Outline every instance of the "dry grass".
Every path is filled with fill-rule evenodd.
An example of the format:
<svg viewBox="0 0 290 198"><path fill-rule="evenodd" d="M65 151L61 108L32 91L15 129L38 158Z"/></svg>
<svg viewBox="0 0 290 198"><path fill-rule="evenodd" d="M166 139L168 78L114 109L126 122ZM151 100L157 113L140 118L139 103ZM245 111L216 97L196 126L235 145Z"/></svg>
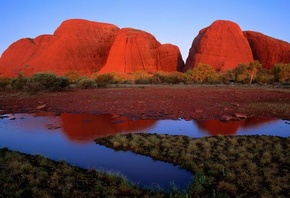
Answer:
<svg viewBox="0 0 290 198"><path fill-rule="evenodd" d="M94 170L86 170L72 166L63 161L57 162L50 160L38 155L36 156L24 154L18 152L10 151L6 148L0 149L0 197L81 197L168 197L170 193L162 192L155 192L150 189L141 189L136 185L131 183L122 175L114 173L106 173Z"/></svg>
<svg viewBox="0 0 290 198"><path fill-rule="evenodd" d="M123 143L117 149L130 150L137 153L153 157L157 159L173 163L193 172L195 176L195 181L189 188L187 192L193 196L208 197L216 196L217 197L234 197L238 196L245 197L257 197L267 195L271 197L289 197L290 187L290 139L270 136L226 136L206 137L198 139L190 138L186 136L159 135L142 133L143 134L130 134L122 135L127 141L122 138ZM94 140L98 143L114 148L113 143L116 138L111 136Z"/></svg>

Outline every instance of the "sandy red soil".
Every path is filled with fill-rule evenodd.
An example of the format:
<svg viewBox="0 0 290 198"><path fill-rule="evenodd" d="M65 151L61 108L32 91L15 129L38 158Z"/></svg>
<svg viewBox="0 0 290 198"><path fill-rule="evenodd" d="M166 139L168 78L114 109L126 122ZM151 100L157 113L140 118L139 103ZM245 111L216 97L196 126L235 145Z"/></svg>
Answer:
<svg viewBox="0 0 290 198"><path fill-rule="evenodd" d="M165 86L125 87L101 89L92 89L84 90L75 88L71 88L61 92L49 93L43 93L35 95L31 95L21 92L8 92L0 91L0 114L13 113L27 113L41 111L46 111L58 113L83 113L83 112L95 114L112 114L114 113L126 116L133 119L179 119L177 118L204 120L211 119L218 119L225 115L230 116L236 113L240 113L250 117L290 119L290 88L285 88L222 86L196 86L189 85L185 86ZM46 106L40 110L36 108L41 105Z"/></svg>

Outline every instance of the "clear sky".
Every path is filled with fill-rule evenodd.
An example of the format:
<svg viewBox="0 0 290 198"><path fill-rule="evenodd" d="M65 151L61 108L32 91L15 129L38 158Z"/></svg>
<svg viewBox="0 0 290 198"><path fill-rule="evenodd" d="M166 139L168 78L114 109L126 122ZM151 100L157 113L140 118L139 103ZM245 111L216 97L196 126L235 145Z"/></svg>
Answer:
<svg viewBox="0 0 290 198"><path fill-rule="evenodd" d="M180 49L184 60L186 59L193 40L201 29L208 26L214 21L218 19L230 20L239 24L242 30L251 30L264 33L269 36L290 42L290 0L0 0L0 55L14 42L21 38L29 37L33 38L41 34L52 34L62 21L73 18L80 18L94 21L111 23L116 25L121 28L126 27L130 27L146 31L154 35L159 42L177 45Z"/></svg>

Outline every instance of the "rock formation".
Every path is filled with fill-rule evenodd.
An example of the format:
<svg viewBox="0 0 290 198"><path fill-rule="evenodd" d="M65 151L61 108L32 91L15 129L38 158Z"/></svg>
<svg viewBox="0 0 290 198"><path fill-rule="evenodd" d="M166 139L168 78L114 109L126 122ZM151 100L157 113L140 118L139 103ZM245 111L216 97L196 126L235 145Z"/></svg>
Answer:
<svg viewBox="0 0 290 198"><path fill-rule="evenodd" d="M145 131L149 128L156 124L156 120L135 120L133 121L125 117L117 117L117 118L113 115L105 114L107 115L101 115L79 114L68 114L64 113L59 116L59 122L64 133L70 140L80 142L88 142L93 140L99 137L118 134L119 133L124 133L124 132L128 133L132 132L132 133L136 132Z"/></svg>
<svg viewBox="0 0 290 198"><path fill-rule="evenodd" d="M82 75L90 75L98 70L101 73L113 72L120 73L132 73L139 70L144 70L150 73L161 71L186 71L194 67L199 63L209 64L218 71L224 71L235 68L239 64L252 62L254 60L259 60L264 68L270 69L276 63L290 63L290 44L286 42L266 36L260 33L249 31L242 32L240 28L235 22L220 20L214 22L208 27L201 30L193 42L185 66L178 47L170 44L160 44L154 36L144 31L128 28L121 29L114 25L105 23L95 22L79 19L72 19L63 22L56 30L53 35L41 35L33 39L29 38L20 39L9 46L0 59L0 76L14 77L20 72L27 76L37 72L53 72L58 75L63 75L70 71L75 71Z"/></svg>
<svg viewBox="0 0 290 198"><path fill-rule="evenodd" d="M226 122L218 120L207 120L200 122L195 121L196 125L197 123L198 128L206 132L211 135L217 136L218 135L236 135L239 130L242 129L253 129L261 125L276 121L276 119L266 118L253 118L249 119L240 120L232 121L228 121Z"/></svg>
<svg viewBox="0 0 290 198"><path fill-rule="evenodd" d="M244 31L244 34L248 41L251 47L254 59L259 61L262 65L262 67L267 69L271 69L271 67L277 63L290 63L290 43L273 38L265 35L261 33L250 31Z"/></svg>
<svg viewBox="0 0 290 198"><path fill-rule="evenodd" d="M201 30L198 35L194 40L191 47L189 53L184 70L185 71L194 67L199 63L209 64L218 71L223 71L235 68L239 64L252 62L253 60L251 49L249 44L247 40L244 36L242 31L238 25L230 21L219 20L214 22L208 27Z"/></svg>
<svg viewBox="0 0 290 198"><path fill-rule="evenodd" d="M19 40L11 45L3 54L0 60L0 71L3 76L15 76L18 72L22 72L28 76L36 72L47 72L51 71L58 75L62 75L69 71L74 70L83 75L90 74L99 70L104 66L111 47L119 30L117 26L110 24L89 21L78 19L71 19L63 22L52 35L43 35L33 39L28 38Z"/></svg>
<svg viewBox="0 0 290 198"><path fill-rule="evenodd" d="M100 70L100 73L114 72L119 73L133 73L139 70L144 70L148 72L154 72L162 70L167 72L181 70L184 64L179 50L176 46L169 44L162 45L156 40L154 36L144 31L134 29L130 28L124 28L119 31L109 54L106 65Z"/></svg>

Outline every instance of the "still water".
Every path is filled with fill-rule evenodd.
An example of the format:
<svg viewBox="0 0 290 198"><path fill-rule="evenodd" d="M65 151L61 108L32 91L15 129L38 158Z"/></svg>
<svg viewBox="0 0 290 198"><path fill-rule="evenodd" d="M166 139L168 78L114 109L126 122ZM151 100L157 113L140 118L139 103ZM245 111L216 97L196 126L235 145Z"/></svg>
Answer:
<svg viewBox="0 0 290 198"><path fill-rule="evenodd" d="M168 189L172 181L181 188L186 187L192 180L192 174L189 172L171 164L152 159L149 157L138 155L131 152L118 151L96 144L93 140L99 137L120 133L132 133L141 132L176 135L180 134L192 137L199 137L215 135L272 135L288 137L290 133L290 126L288 121L268 119L250 119L239 121L222 122L217 120L210 120L199 122L182 120L131 120L125 117L117 115L68 114L65 113L58 116L44 112L46 113L28 114L8 114L0 117L0 148L7 147L10 149L31 154L39 154L55 160L64 160L71 164L84 168L91 168L120 173L125 176L130 180L137 183L142 186L150 186L158 185Z"/></svg>

